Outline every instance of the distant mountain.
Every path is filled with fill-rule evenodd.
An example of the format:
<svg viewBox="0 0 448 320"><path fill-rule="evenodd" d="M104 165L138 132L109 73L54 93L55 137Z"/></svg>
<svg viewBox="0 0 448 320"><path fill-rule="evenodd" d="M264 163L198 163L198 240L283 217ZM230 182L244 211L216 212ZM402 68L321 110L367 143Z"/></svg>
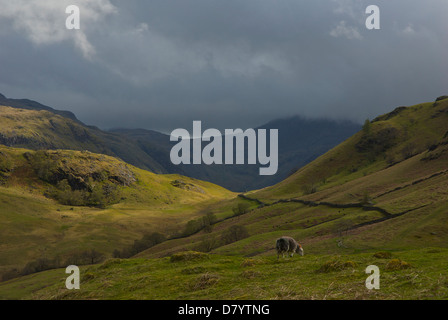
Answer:
<svg viewBox="0 0 448 320"><path fill-rule="evenodd" d="M68 111L60 111L28 99L9 99L0 94L0 127L0 144L31 149L54 149L87 150L91 152L115 156L132 165L157 173L175 173L215 183L233 191L241 192L265 187L280 182L297 169L313 160L349 137L360 129L360 125L347 121L338 121L323 119L306 119L298 116L272 121L255 129L279 129L279 165L277 173L272 176L259 176L259 165L172 165L170 158L170 150L175 143L170 141L169 136L155 131L142 129L118 129L103 131L96 127L86 125L77 119L75 115Z"/></svg>
<svg viewBox="0 0 448 320"><path fill-rule="evenodd" d="M0 105L9 106L15 108L27 109L32 110L43 110L51 112L65 117L77 121L79 121L73 113L69 111L65 111L57 110L47 106L41 104L35 101L27 99L13 99L7 98L2 94L0 92Z"/></svg>
<svg viewBox="0 0 448 320"><path fill-rule="evenodd" d="M371 121L365 123L362 129L345 141L310 163L302 167L294 174L277 184L260 191L256 192L257 197L265 199L272 199L303 196L316 200L318 195L325 194L325 199L335 200L334 194L339 194L337 200L351 201L355 197L358 201L363 197L360 185L352 185L348 188L350 180L366 180L375 173L390 172L377 181L366 183L362 187L372 193L374 189L378 194L385 192L384 186L385 180L391 180L395 184L400 185L410 177L416 181L448 167L448 163L442 155L447 152L448 136L448 96L441 96L434 102L423 103L408 107L399 107L389 113L379 116ZM412 164L416 169L397 170L398 164L409 163L411 158L415 160L417 154L420 158ZM422 198L431 196L419 194Z"/></svg>
<svg viewBox="0 0 448 320"><path fill-rule="evenodd" d="M166 173L165 169L135 144L131 141L122 136L103 131L93 126L88 126L77 120L75 116L70 113L60 112L51 108L46 109L41 105L37 103L31 103L25 108L19 107L19 103L15 103L15 107L1 105L2 104L10 103L12 99L7 99L0 103L0 144L8 146L26 148L34 150L45 149L54 149L87 150L96 153L100 153L117 157L129 163L141 168L157 173Z"/></svg>
<svg viewBox="0 0 448 320"><path fill-rule="evenodd" d="M361 126L349 121L339 121L324 119L308 119L298 116L275 120L255 129L279 129L279 167L277 173L271 176L259 176L259 164L253 165L181 165L175 166L171 163L169 154L172 146L176 143L169 141L169 136L148 130L140 129L135 130L129 129L115 129L110 131L134 140L138 145L161 164L169 171L212 182L234 191L239 192L262 188L280 182L299 168L308 163L357 132Z"/></svg>
<svg viewBox="0 0 448 320"><path fill-rule="evenodd" d="M351 136L361 128L359 124L346 120L340 121L325 119L308 119L298 116L282 119L272 121L260 127L267 129L279 128L279 170L278 174L272 177L268 184L271 185L282 180L306 164L312 161Z"/></svg>

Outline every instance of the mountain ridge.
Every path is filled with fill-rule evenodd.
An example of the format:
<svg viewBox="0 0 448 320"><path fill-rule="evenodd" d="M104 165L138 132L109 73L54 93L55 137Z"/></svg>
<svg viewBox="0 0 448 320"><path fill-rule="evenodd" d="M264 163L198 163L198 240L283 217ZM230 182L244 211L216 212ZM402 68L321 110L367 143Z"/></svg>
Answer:
<svg viewBox="0 0 448 320"><path fill-rule="evenodd" d="M171 164L169 153L171 148L176 142L169 142L169 136L146 129L124 129L116 128L109 132L120 133L134 140L152 156L175 172L181 174L216 183L234 191L243 192L272 185L283 180L296 169L313 160L360 129L360 125L347 120L309 119L299 116L276 119L253 129L256 131L260 129L279 129L279 166L277 174L270 176L259 176L258 169L260 165L185 165L181 164L176 166ZM160 150L157 154L152 151L156 149ZM156 144L153 140L159 140Z"/></svg>
<svg viewBox="0 0 448 320"><path fill-rule="evenodd" d="M3 125L0 129L0 143L10 146L15 146L33 149L59 149L88 150L95 153L102 153L118 157L135 166L158 173L176 173L218 184L230 190L241 192L273 185L287 177L291 172L312 160L359 130L359 125L349 121L340 121L324 119L308 119L298 116L273 120L254 129L274 128L279 129L279 168L277 174L270 176L259 176L258 165L172 165L170 158L170 151L174 143L170 142L169 135L152 130L144 129L113 129L104 131L94 126L86 125L77 119L73 113L57 110L27 99L8 99L1 95L0 104L12 104L15 110L20 110L24 108L29 112L16 112L8 111L9 115L3 112ZM41 118L40 122L36 124L33 118L37 119ZM10 128L7 132L6 125Z"/></svg>
<svg viewBox="0 0 448 320"><path fill-rule="evenodd" d="M209 251L218 254L237 254L251 256L273 254L272 239L286 233L302 241L303 245L316 253L325 254L367 250L372 247L390 250L404 250L411 244L418 247L447 244L448 234L445 211L448 207L448 183L446 178L448 173L448 98L439 101L418 104L377 117L375 121L367 122L362 130L316 159L276 185L245 193L240 197L257 204L257 208L232 220L221 223L212 234L200 233L182 241L164 243L140 253L137 257L160 257L184 250L195 250L231 225L243 225L248 229L249 237L229 245L219 246ZM384 139L384 133L393 140ZM339 246L335 247L333 243L344 243ZM367 144L370 148L358 148Z"/></svg>
<svg viewBox="0 0 448 320"><path fill-rule="evenodd" d="M70 111L58 110L42 104L33 100L27 99L16 99L8 98L0 92L0 105L5 105L10 106L16 108L20 108L34 110L45 110L68 118L76 121L82 123L75 115L75 114Z"/></svg>

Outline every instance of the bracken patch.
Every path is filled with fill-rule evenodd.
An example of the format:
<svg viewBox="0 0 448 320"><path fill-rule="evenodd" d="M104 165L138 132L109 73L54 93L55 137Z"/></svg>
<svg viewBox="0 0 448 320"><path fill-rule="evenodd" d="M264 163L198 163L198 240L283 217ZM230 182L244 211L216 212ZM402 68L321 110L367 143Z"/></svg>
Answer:
<svg viewBox="0 0 448 320"><path fill-rule="evenodd" d="M410 264L406 262L399 259L391 259L386 266L386 270L393 271L401 270L410 268L411 266Z"/></svg>

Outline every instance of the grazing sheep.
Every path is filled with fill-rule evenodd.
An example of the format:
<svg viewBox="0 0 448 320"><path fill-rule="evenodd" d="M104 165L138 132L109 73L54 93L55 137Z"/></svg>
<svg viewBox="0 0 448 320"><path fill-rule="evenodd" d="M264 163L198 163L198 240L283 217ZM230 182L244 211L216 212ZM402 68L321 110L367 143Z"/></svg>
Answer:
<svg viewBox="0 0 448 320"><path fill-rule="evenodd" d="M293 258L294 253L299 253L302 257L304 254L304 252L302 247L297 241L292 238L288 236L282 236L281 238L277 239L276 244L277 254L277 258L278 260L281 253L283 258L285 254L285 253L289 253L291 258L292 256Z"/></svg>

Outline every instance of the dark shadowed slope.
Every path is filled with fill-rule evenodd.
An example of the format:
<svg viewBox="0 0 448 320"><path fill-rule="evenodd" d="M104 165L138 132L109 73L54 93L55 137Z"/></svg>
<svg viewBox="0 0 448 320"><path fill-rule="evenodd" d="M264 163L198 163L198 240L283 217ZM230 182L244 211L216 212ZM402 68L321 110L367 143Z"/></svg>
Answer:
<svg viewBox="0 0 448 320"><path fill-rule="evenodd" d="M259 165L180 165L176 166L172 165L169 154L172 146L176 143L170 143L168 135L163 135L157 132L141 129L115 129L111 131L125 136L133 140L144 150L166 168L170 172L174 172L218 184L235 191L242 192L265 187L280 182L299 168L308 163L349 137L360 129L360 125L347 121L338 121L322 119L306 119L298 116L289 118L274 120L255 129L279 129L279 165L277 173L271 176L259 176ZM208 143L204 141L203 146Z"/></svg>
<svg viewBox="0 0 448 320"><path fill-rule="evenodd" d="M0 94L0 104L11 108L2 107L0 115L2 126L0 130L0 143L9 146L22 147L35 150L42 149L61 149L84 150L116 156L135 166L158 173L176 173L215 183L234 191L242 192L272 185L281 181L298 168L313 160L350 136L359 129L359 125L346 121L336 121L321 119L307 119L296 116L289 118L275 120L255 129L279 129L279 165L278 172L272 176L259 176L259 165L172 165L169 154L174 143L169 142L169 136L152 130L136 129L115 129L107 132L93 126L88 126L77 120L74 114L70 112L57 110L28 99L9 99Z"/></svg>

